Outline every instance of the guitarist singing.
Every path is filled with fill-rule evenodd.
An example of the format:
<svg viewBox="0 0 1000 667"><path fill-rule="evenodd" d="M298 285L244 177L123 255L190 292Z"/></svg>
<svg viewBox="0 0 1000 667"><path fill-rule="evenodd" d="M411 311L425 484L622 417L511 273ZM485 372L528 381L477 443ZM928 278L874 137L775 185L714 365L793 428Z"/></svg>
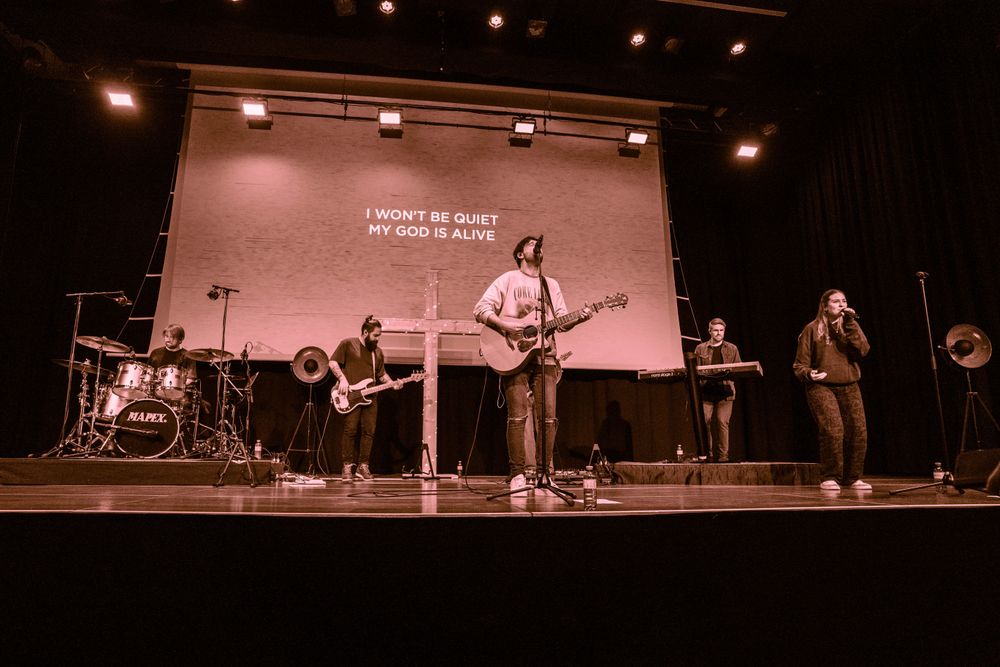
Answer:
<svg viewBox="0 0 1000 667"><path fill-rule="evenodd" d="M488 287L474 309L474 315L477 320L514 340L523 338L526 324L513 321L528 316L544 301L547 319L567 314L565 301L557 281L546 276L544 280L547 288L544 292L540 276L542 235L537 238L528 236L521 240L513 250L513 256L519 268L502 274ZM554 335L549 334L544 362L537 354L523 369L502 378L508 410L506 435L510 470L510 489L516 491L526 486L525 469L525 429L529 406L529 388L536 396L540 396L543 377L545 382L545 396L547 471L551 473L552 457L558 423L556 412L557 359ZM592 318L593 312L586 306L580 312L579 318L562 327L557 331L567 331L580 322ZM540 401L534 403L536 433L542 416ZM540 456L535 457L541 466Z"/></svg>
<svg viewBox="0 0 1000 667"><path fill-rule="evenodd" d="M369 315L362 325L360 337L353 337L342 340L330 358L330 369L338 381L337 391L343 395L347 394L351 386L371 377L380 384L390 383L398 390L403 384L391 378L384 369L384 355L377 345L383 329L380 321ZM362 405L346 414L341 444L342 456L342 482L354 482L353 467L357 459L357 476L363 481L373 480L369 467L369 461L375 429L378 405L377 400L372 400L370 405ZM355 445L360 424L360 447Z"/></svg>

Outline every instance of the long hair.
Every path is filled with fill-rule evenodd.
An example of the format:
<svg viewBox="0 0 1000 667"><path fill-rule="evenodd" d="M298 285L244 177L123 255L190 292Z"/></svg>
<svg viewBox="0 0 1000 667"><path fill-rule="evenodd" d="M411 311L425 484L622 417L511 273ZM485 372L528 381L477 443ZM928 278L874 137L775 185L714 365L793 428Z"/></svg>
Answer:
<svg viewBox="0 0 1000 667"><path fill-rule="evenodd" d="M817 314L814 320L816 324L816 340L824 340L826 344L830 344L829 328L826 319L826 310L830 297L837 293L844 293L841 289L832 288L824 291L820 298Z"/></svg>

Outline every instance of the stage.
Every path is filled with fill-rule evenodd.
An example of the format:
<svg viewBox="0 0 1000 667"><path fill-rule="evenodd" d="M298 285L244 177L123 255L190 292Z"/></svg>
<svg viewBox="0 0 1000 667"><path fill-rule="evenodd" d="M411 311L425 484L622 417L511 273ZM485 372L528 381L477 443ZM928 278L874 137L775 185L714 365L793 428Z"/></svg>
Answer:
<svg viewBox="0 0 1000 667"><path fill-rule="evenodd" d="M831 661L841 655L880 660L949 658L984 664L996 658L996 556L1000 547L1000 500L976 491L938 493L934 488L890 497L888 491L926 480L870 476L874 491L829 493L810 485L625 484L600 487L597 512L541 493L487 501L485 496L505 489L499 476L427 481L392 476L365 483L284 483L258 486L71 484L0 486L1 553L7 654L24 659L68 653L98 659L171 662L199 654L195 646L211 645L210 654L224 663L321 659L382 662L508 664L517 657L538 661L599 660L645 664L722 662L734 654L778 664ZM582 497L578 484L566 488Z"/></svg>

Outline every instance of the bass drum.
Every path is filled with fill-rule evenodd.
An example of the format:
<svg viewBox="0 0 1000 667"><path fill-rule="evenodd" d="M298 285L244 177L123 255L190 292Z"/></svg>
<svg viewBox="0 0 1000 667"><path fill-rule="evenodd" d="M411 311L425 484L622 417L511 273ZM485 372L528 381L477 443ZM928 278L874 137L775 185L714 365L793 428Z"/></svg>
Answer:
<svg viewBox="0 0 1000 667"><path fill-rule="evenodd" d="M127 456L142 458L157 458L167 453L176 443L179 433L179 420L173 409L161 401L149 399L135 401L122 408L114 421L116 428L113 438L118 449Z"/></svg>

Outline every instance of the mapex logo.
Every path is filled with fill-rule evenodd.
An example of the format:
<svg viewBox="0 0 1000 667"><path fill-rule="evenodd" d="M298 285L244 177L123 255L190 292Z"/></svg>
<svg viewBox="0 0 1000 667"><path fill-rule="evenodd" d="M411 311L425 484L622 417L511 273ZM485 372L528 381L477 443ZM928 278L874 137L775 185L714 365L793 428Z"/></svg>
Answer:
<svg viewBox="0 0 1000 667"><path fill-rule="evenodd" d="M151 422L166 423L166 413L161 413L141 412L137 411L129 414L126 421L133 422Z"/></svg>

